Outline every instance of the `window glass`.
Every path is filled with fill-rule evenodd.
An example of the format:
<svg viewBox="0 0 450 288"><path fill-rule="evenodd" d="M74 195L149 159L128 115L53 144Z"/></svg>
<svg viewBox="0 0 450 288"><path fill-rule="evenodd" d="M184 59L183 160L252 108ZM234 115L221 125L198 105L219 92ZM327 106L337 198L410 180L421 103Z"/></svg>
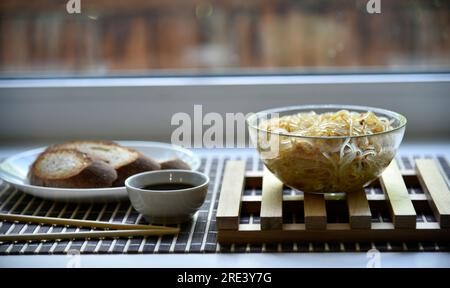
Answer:
<svg viewBox="0 0 450 288"><path fill-rule="evenodd" d="M447 71L450 66L450 1L440 0L391 1L385 0L342 0L338 1L322 0L240 0L18 0L0 0L0 72L2 76L110 75L203 74L308 73L394 71L398 72L433 71Z"/></svg>

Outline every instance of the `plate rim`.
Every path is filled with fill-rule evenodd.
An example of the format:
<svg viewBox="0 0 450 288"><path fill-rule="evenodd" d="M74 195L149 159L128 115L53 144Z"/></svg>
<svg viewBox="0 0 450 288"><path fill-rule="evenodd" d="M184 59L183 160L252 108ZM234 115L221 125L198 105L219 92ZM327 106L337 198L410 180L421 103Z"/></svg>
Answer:
<svg viewBox="0 0 450 288"><path fill-rule="evenodd" d="M115 187L91 188L69 188L47 187L28 184L14 182L5 172L2 168L2 165L12 160L26 156L40 153L50 146L43 146L41 147L35 148L27 150L11 155L0 162L0 179L14 186L29 189L41 190L43 192L65 192L63 191L72 192L76 191L95 192L109 192L113 193L125 189L125 186ZM157 148L169 148L183 153L194 159L196 166L192 167L194 171L198 170L200 166L200 159L198 155L187 149L181 146L169 143L153 141L125 140L114 140L112 141L126 147L129 146L134 149L134 146L151 146Z"/></svg>

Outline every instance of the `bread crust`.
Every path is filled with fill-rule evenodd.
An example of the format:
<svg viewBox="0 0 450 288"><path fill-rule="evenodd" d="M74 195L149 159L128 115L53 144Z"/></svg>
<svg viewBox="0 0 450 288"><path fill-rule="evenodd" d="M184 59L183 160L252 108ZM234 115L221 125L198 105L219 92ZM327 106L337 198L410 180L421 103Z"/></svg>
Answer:
<svg viewBox="0 0 450 288"><path fill-rule="evenodd" d="M114 181L113 186L124 186L124 183L127 178L135 174L143 172L148 171L160 170L161 168L160 164L156 161L139 153L138 151L134 150L139 156L133 161L116 169L117 173L117 179ZM131 148L126 148L129 149Z"/></svg>
<svg viewBox="0 0 450 288"><path fill-rule="evenodd" d="M113 182L117 179L117 173L114 168L101 161L93 159L86 154L73 149L62 149L60 150L48 151L42 152L30 168L29 175L29 180L32 185L44 186L47 187L70 188L96 188L111 187ZM66 176L56 178L54 177L48 177L42 174L38 167L39 163L50 153L57 153L57 151L63 151L73 153L78 157L81 157L85 164L85 166L80 170Z"/></svg>
<svg viewBox="0 0 450 288"><path fill-rule="evenodd" d="M135 174L147 171L160 170L162 166L158 162L151 158L146 156L134 149L122 146L112 141L92 141L75 140L49 146L41 155L50 152L64 150L74 150L88 157L95 165L92 167L94 170L87 169L86 172L82 171L84 173L80 180L74 179L60 179L49 181L50 179L43 178L36 175L36 171L30 174L30 181L36 185L52 187L79 188L110 187L117 187L124 186L124 183L127 178ZM130 159L122 164L113 166L104 159L100 159L88 152L82 152L75 147L78 144L86 144L101 145L115 147L119 147L130 154ZM115 171L115 178L111 182L111 174L103 174L99 177L96 175L97 171L105 170L106 166L107 167ZM68 148L69 144L73 146ZM98 177L97 181L94 179Z"/></svg>
<svg viewBox="0 0 450 288"><path fill-rule="evenodd" d="M161 167L161 169L178 169L189 170L191 169L190 165L178 158L173 158L160 163Z"/></svg>
<svg viewBox="0 0 450 288"><path fill-rule="evenodd" d="M51 146L49 149L54 150L63 149L69 145L86 144L103 145L108 146L119 147L124 150L128 151L132 157L129 161L119 166L115 166L112 168L116 169L117 174L117 178L112 185L116 187L124 186L124 183L127 178L135 174L147 171L159 170L161 167L159 163L153 159L145 156L138 151L134 149L127 147L122 146L112 141L86 141L74 140ZM93 158L96 157L87 153L89 155ZM73 149L78 149L76 148L70 148Z"/></svg>

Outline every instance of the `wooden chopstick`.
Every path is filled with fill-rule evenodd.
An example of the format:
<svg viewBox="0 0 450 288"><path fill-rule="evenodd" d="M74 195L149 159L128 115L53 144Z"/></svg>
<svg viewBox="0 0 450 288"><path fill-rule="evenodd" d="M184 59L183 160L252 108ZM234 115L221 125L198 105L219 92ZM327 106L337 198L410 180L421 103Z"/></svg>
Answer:
<svg viewBox="0 0 450 288"><path fill-rule="evenodd" d="M101 228L123 230L168 230L172 231L174 228L163 226L148 225L134 224L116 223L96 221L83 220L62 218L46 217L25 215L12 214L8 214L0 213L0 220L4 220L8 221L19 222L33 223L44 224L56 225L71 226L91 228Z"/></svg>
<svg viewBox="0 0 450 288"><path fill-rule="evenodd" d="M47 233L25 234L16 234L0 235L0 242L27 241L33 241L40 240L38 241L49 240L65 240L82 239L105 238L130 237L135 236L158 236L176 234L179 232L179 228L169 228L167 229L146 229L132 230L88 231L76 232L54 233Z"/></svg>

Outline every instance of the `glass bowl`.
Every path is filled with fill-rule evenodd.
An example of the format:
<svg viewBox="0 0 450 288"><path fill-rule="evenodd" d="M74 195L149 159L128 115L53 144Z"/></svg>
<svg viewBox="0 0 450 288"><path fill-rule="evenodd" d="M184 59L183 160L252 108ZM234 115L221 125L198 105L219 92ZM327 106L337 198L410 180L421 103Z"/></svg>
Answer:
<svg viewBox="0 0 450 288"><path fill-rule="evenodd" d="M308 193L338 193L343 192L348 193L365 187L378 177L390 163L393 159L402 140L407 122L405 117L397 113L384 109L360 106L340 105L306 105L277 108L263 111L250 115L247 119L250 138L257 149L261 159L269 170L274 174L287 186ZM345 110L359 112L371 111L378 116L385 117L392 121L392 130L367 135L353 136L302 136L287 132L268 131L260 127L260 124L267 120L294 114L314 111L315 113L336 112L340 110Z"/></svg>

